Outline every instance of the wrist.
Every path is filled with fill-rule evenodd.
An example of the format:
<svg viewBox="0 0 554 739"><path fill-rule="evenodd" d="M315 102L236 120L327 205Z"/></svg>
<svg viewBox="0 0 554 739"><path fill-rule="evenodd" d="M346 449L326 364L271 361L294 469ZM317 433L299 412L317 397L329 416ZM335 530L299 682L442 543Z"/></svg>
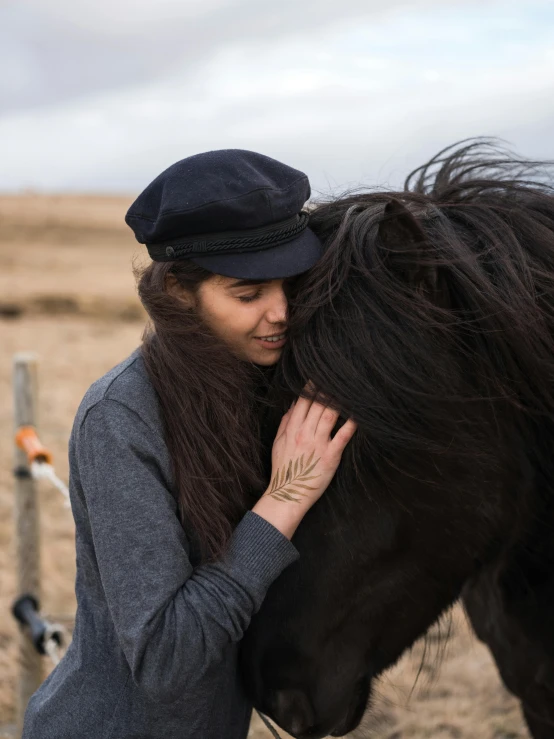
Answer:
<svg viewBox="0 0 554 739"><path fill-rule="evenodd" d="M277 500L266 494L264 494L253 507L252 511L263 518L271 524L290 540L294 533L300 522L311 506L304 501L300 502L293 502Z"/></svg>

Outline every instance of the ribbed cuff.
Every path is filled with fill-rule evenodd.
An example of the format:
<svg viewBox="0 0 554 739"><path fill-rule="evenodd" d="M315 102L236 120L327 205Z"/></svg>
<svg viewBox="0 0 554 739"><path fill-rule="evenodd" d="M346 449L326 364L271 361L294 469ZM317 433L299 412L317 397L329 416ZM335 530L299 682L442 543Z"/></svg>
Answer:
<svg viewBox="0 0 554 739"><path fill-rule="evenodd" d="M241 578L247 579L251 585L260 587L265 591L284 569L299 558L299 552L289 539L275 527L263 518L252 511L248 510L233 532L228 550L224 558L224 565L232 570L240 570Z"/></svg>

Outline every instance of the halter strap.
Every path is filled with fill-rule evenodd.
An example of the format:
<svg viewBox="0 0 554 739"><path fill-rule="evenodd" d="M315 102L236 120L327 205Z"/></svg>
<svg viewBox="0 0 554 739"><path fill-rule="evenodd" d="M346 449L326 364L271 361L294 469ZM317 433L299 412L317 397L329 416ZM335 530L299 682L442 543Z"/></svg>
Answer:
<svg viewBox="0 0 554 739"><path fill-rule="evenodd" d="M276 731L269 721L269 719L256 709L256 711L264 724L271 734L274 739L281 739L280 735Z"/></svg>

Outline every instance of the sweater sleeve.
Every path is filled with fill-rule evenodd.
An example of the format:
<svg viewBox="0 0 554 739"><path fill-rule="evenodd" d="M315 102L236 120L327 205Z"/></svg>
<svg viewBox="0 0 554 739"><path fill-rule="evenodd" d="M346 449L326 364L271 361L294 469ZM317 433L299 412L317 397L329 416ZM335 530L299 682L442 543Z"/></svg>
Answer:
<svg viewBox="0 0 554 739"><path fill-rule="evenodd" d="M80 481L90 522L94 548L103 589L118 638L135 682L157 701L168 703L175 701L221 659L227 645L241 639L253 615L259 609L271 582L300 555L293 544L276 528L252 511L247 512L233 533L227 555L218 562L193 568L187 555L184 532L177 516L175 500L164 483L156 457L156 435L137 413L117 400L105 398L88 410L77 435L75 449Z"/></svg>

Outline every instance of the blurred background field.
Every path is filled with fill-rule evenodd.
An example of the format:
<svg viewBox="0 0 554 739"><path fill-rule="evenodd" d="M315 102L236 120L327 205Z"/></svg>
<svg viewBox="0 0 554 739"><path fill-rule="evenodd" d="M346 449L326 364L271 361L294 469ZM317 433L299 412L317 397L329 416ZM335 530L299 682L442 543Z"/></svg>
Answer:
<svg viewBox="0 0 554 739"><path fill-rule="evenodd" d="M20 195L0 198L0 364L0 570L0 739L11 737L14 718L14 693L17 676L16 628L9 611L15 592L13 524L13 479L11 362L14 352L33 351L39 355L39 429L42 440L52 450L59 475L67 480L67 444L76 408L89 385L138 346L146 317L136 295L131 260L144 261L146 255L122 221L130 198ZM460 608L452 616L451 637L447 642L448 623L432 630L427 654L414 689L424 649L421 642L381 682L376 691L373 715L354 736L378 739L405 739L431 737L438 739L522 739L527 736L516 701L503 689L487 650L470 635ZM75 609L74 586L75 567L74 526L71 511L63 506L63 496L46 482L39 483L40 493L43 611L54 617L71 615ZM268 739L269 733L255 716L250 739ZM45 659L45 670L52 669Z"/></svg>

